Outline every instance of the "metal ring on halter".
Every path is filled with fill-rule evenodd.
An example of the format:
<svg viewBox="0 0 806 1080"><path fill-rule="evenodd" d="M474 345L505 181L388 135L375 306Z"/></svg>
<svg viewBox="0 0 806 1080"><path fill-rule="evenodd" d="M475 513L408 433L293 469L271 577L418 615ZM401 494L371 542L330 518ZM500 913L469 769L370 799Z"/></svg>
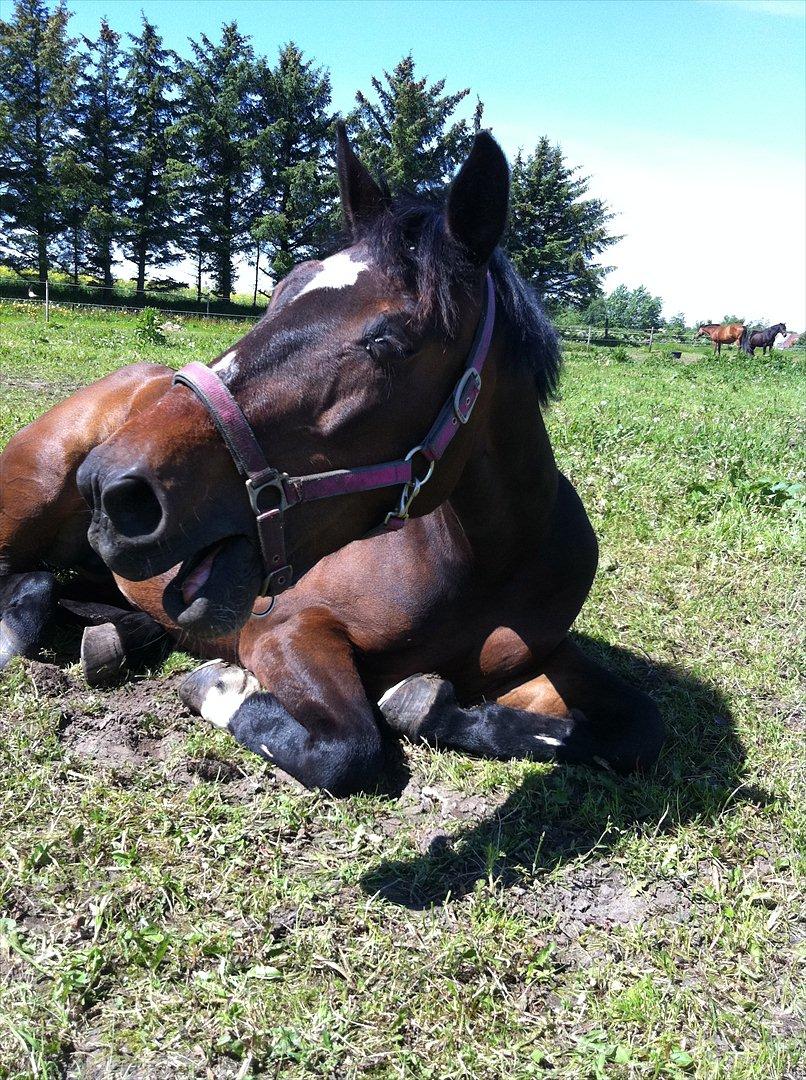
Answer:
<svg viewBox="0 0 806 1080"><path fill-rule="evenodd" d="M259 612L253 608L251 614L252 617L260 619L267 617L272 611L275 605L277 597L273 594L270 595L270 603L268 607L265 611Z"/></svg>
<svg viewBox="0 0 806 1080"><path fill-rule="evenodd" d="M421 478L415 478L404 485L397 509L389 512L386 516L384 523L386 526L393 518L404 522L408 519L411 506L422 487L430 480L435 468L435 460L429 459L426 474ZM418 453L423 452L423 447L419 444L407 453L404 460L409 461Z"/></svg>

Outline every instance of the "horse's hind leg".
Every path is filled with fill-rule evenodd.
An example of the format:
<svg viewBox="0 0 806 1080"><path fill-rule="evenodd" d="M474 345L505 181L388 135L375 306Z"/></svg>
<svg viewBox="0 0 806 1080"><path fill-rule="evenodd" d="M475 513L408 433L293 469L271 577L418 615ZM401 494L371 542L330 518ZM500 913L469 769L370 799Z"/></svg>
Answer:
<svg viewBox="0 0 806 1080"><path fill-rule="evenodd" d="M51 573L44 571L8 575L0 579L0 670L6 667L10 660L18 656L32 656L38 648L55 609L55 579Z"/></svg>
<svg viewBox="0 0 806 1080"><path fill-rule="evenodd" d="M75 485L75 473L87 454L137 411L158 397L170 383L170 371L157 365L138 364L118 371L66 399L13 436L0 456L0 668L14 656L32 654L40 643L55 607L55 581L45 567L79 570L94 575L111 576L87 543L89 512Z"/></svg>
<svg viewBox="0 0 806 1080"><path fill-rule="evenodd" d="M493 701L465 709L457 703L452 685L434 676L415 676L385 694L378 706L392 728L410 737L443 747L451 747L482 756L606 764L621 773L653 765L663 744L664 730L660 715L652 700L588 658L567 639L550 655L542 674Z"/></svg>
<svg viewBox="0 0 806 1080"><path fill-rule="evenodd" d="M70 396L15 434L0 455L0 575L35 570L44 564L61 568L104 570L86 540L90 513L75 484L75 474L89 451L106 439L132 415L154 401L170 384L170 371L158 365L138 364L117 371Z"/></svg>

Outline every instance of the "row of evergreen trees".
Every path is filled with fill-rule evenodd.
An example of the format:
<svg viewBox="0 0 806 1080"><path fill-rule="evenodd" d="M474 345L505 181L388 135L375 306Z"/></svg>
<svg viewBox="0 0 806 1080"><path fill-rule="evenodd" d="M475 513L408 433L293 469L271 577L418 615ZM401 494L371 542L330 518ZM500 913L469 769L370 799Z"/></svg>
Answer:
<svg viewBox="0 0 806 1080"><path fill-rule="evenodd" d="M0 22L0 219L6 231L2 260L21 269L36 268L41 282L55 266L77 279L87 273L111 287L115 262L121 252L137 266L137 289L142 295L148 275L183 258L193 259L199 292L203 273L211 271L218 295L230 298L237 259L247 256L255 269L255 297L264 272L280 277L296 262L319 252L337 223L332 147L334 122L329 75L291 43L282 48L275 64L260 56L234 22L223 25L220 40L192 39L187 59L166 48L156 26L143 15L141 31L124 42L104 19L96 40L70 38L68 12L62 0L16 0L11 20ZM602 201L587 197L587 179L567 165L559 148L543 137L532 154L517 156L512 169L513 194L507 248L516 265L550 303L582 305L600 293L603 271L595 258L617 239L607 232L611 216ZM483 120L483 104L478 101L471 121L456 116L470 89L446 93L444 80L432 84L417 75L411 55L373 81L371 93L359 92L347 123L365 161L395 189L439 190L456 170Z"/></svg>

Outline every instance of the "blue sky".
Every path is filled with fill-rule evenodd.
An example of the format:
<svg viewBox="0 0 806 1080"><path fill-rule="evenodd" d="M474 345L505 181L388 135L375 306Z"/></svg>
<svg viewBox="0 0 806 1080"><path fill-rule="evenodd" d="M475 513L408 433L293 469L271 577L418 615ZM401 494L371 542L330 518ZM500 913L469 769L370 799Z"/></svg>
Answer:
<svg viewBox="0 0 806 1080"><path fill-rule="evenodd" d="M617 265L606 284L644 284L665 298L667 315L682 308L690 319L736 314L806 327L805 219L806 185L806 0L529 0L240 0L225 3L189 0L70 0L73 33L93 35L103 14L119 32L137 30L141 10L158 25L170 46L186 54L188 36L217 36L222 21L235 19L259 52L273 56L281 44L292 39L331 71L335 108L349 110L356 88L369 89L370 78L411 50L423 74L446 79L448 90L469 86L485 103L485 120L509 153L528 148L545 132L592 178L591 186L618 214L613 229L626 235L607 260Z"/></svg>

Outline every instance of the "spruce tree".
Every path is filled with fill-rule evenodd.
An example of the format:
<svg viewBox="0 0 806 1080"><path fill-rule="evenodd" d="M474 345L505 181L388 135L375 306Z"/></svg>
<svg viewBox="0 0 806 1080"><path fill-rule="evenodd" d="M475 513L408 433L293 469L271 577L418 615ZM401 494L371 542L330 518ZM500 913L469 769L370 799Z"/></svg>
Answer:
<svg viewBox="0 0 806 1080"><path fill-rule="evenodd" d="M578 175L580 169L567 165L559 146L552 146L547 137L541 137L533 154L526 157L519 153L512 168L510 213L506 247L514 265L545 301L553 305L582 306L601 292L602 279L608 268L597 264L594 258L621 237L608 234L607 225L613 216L601 200L586 197L590 178Z"/></svg>
<svg viewBox="0 0 806 1080"><path fill-rule="evenodd" d="M60 230L51 247L51 263L70 275L74 284L78 284L80 275L93 269L88 261L90 242L86 229L86 221L89 208L89 198L94 185L90 167L80 159L74 147L68 147L54 157L54 169L59 183Z"/></svg>
<svg viewBox="0 0 806 1080"><path fill-rule="evenodd" d="M20 268L36 264L40 282L47 281L50 259L50 248L60 228L59 212L60 194L54 163L62 150L67 127L66 111L77 69L73 41L66 32L70 14L61 0L51 12L44 0L16 0L11 20L0 22L0 220L6 233L5 254L9 261Z"/></svg>
<svg viewBox="0 0 806 1080"><path fill-rule="evenodd" d="M330 228L329 210L335 205L336 192L332 159L332 115L329 110L331 97L329 74L304 58L300 49L292 42L281 49L276 68L263 61L258 65L256 85L257 103L255 154L259 175L251 234L255 244L255 303L257 295L261 254L265 255L268 263L265 272L277 278L285 275L296 262L316 254Z"/></svg>
<svg viewBox="0 0 806 1080"><path fill-rule="evenodd" d="M82 194L85 210L83 225L87 238L86 262L91 271L100 276L106 289L113 285L112 269L116 246L122 239L126 228L124 180L128 164L129 104L123 83L120 37L103 18L97 40L84 39L85 55L72 112L73 133L70 144L76 161L85 171L86 183Z"/></svg>
<svg viewBox="0 0 806 1080"><path fill-rule="evenodd" d="M371 170L385 178L393 190L438 190L448 182L466 156L482 118L483 104L478 100L472 121L454 118L455 110L469 94L469 88L446 95L444 78L429 86L426 78L415 78L415 63L410 53L400 61L391 73L385 71L382 80L374 76L371 81L377 100L373 101L360 90L356 95L357 107L348 119L362 158Z"/></svg>
<svg viewBox="0 0 806 1080"><path fill-rule="evenodd" d="M186 211L189 225L194 234L193 244L201 258L208 254L218 295L228 300L233 289L235 259L249 244L250 200L255 169L254 156L254 53L248 38L239 32L235 22L223 25L220 44L215 44L202 34L198 42L190 41L194 57L181 67L182 97L181 116L177 127L180 139L184 142Z"/></svg>
<svg viewBox="0 0 806 1080"><path fill-rule="evenodd" d="M181 255L182 230L179 201L175 188L178 177L176 135L173 126L177 119L177 102L173 93L177 80L178 56L165 47L156 27L143 15L140 35L129 35L130 45L124 57L124 83L130 107L128 134L128 166L125 176L125 194L128 206L128 226L125 236L125 253L137 266L137 296L143 298L147 267L160 268L175 262Z"/></svg>

